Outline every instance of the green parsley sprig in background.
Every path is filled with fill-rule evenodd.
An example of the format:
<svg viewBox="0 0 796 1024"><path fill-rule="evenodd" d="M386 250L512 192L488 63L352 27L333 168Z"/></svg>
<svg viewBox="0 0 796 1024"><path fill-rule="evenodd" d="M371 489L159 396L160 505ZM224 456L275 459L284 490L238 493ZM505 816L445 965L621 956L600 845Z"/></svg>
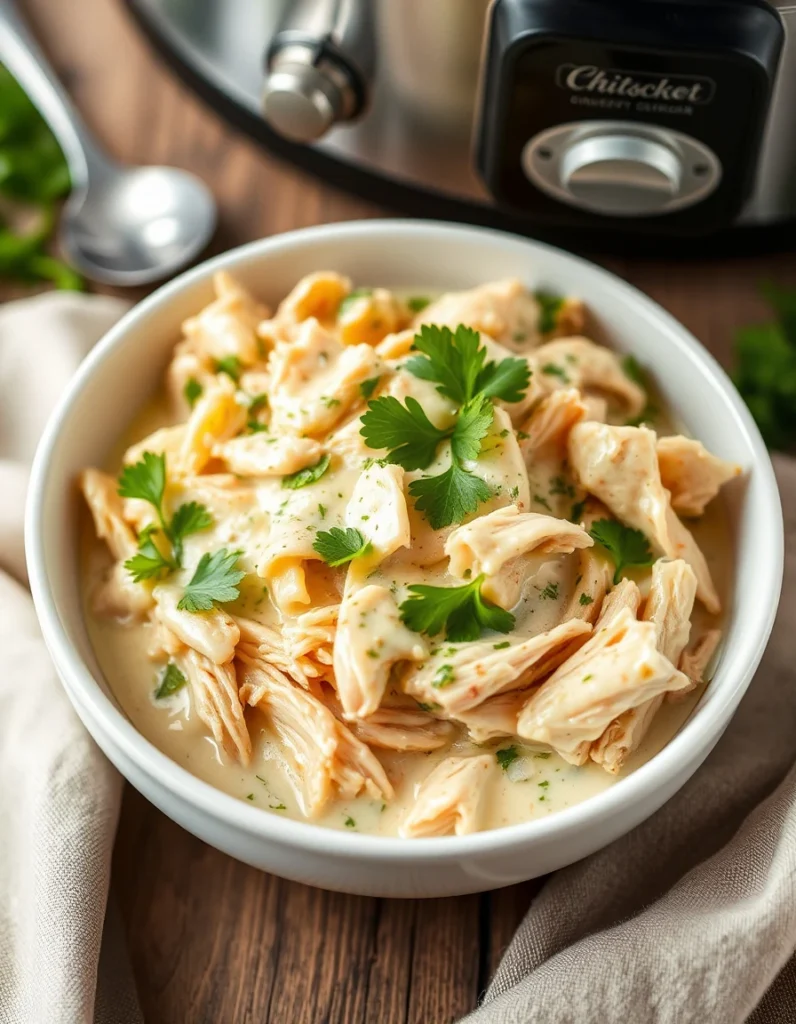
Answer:
<svg viewBox="0 0 796 1024"><path fill-rule="evenodd" d="M78 290L84 287L83 279L63 262L48 254L46 247L55 225L54 203L70 191L70 179L67 165L59 146L43 119L17 82L5 68L0 67L0 195L19 213L34 213L36 224L29 230L21 233L4 220L0 220L0 277L31 283L50 280L58 289Z"/></svg>
<svg viewBox="0 0 796 1024"><path fill-rule="evenodd" d="M747 326L738 331L735 340L735 367L732 377L751 412L768 446L774 449L791 449L796 443L796 291L769 284L764 287L763 293L773 309L776 321L765 324Z"/></svg>

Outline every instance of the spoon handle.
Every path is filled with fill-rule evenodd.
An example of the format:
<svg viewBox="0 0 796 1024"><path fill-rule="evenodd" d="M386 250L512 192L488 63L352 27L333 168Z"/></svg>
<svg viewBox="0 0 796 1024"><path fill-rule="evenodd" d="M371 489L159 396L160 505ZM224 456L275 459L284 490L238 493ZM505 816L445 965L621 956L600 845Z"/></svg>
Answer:
<svg viewBox="0 0 796 1024"><path fill-rule="evenodd" d="M25 90L54 133L66 157L69 166L73 190L81 190L87 187L90 170L99 170L108 163L90 136L66 91L56 76L20 15L13 0L0 0L0 59Z"/></svg>

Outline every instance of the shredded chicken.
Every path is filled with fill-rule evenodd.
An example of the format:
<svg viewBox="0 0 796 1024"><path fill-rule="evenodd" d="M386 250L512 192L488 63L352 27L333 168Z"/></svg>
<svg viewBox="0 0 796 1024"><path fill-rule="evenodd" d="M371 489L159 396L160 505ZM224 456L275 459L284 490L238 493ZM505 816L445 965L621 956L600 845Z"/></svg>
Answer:
<svg viewBox="0 0 796 1024"><path fill-rule="evenodd" d="M215 446L212 453L214 457L220 459L231 473L247 476L280 476L292 474L319 461L323 451L322 446L315 440L288 435L275 438L261 432L233 438Z"/></svg>
<svg viewBox="0 0 796 1024"><path fill-rule="evenodd" d="M516 350L523 350L538 344L540 337L539 331L540 307L538 302L517 279L509 279L476 287L468 291L447 293L438 298L422 311L415 321L416 325L433 324L454 329L460 324L467 325Z"/></svg>
<svg viewBox="0 0 796 1024"><path fill-rule="evenodd" d="M347 718L365 718L375 712L380 705L387 686L392 666L401 661L421 662L427 657L428 649L421 637L402 624L397 606L389 590L379 585L368 585L347 595L341 604L334 648L334 670L336 687Z"/></svg>
<svg viewBox="0 0 796 1024"><path fill-rule="evenodd" d="M589 623L575 619L561 624L532 638L504 647L492 641L475 642L434 656L417 668L412 668L403 676L402 690L424 703L437 703L446 714L453 717L478 705L499 693L524 687L551 671L570 654L574 643L581 642L592 631Z"/></svg>
<svg viewBox="0 0 796 1024"><path fill-rule="evenodd" d="M679 668L690 679L693 688L699 685L704 681L705 672L719 644L721 637L721 629L711 629L702 634L692 647L684 651L680 660ZM675 700L680 694L671 694L670 699Z"/></svg>
<svg viewBox="0 0 796 1024"><path fill-rule="evenodd" d="M527 462L531 461L536 451L549 444L564 445L570 429L578 422L587 417L588 409L579 391L575 389L566 389L553 392L541 399L520 429L526 436L520 441L520 447Z"/></svg>
<svg viewBox="0 0 796 1024"><path fill-rule="evenodd" d="M371 555L364 563L371 569L374 561L382 561L401 548L409 548L411 541L407 504L404 492L404 471L400 466L375 463L364 470L358 479L346 508L345 518L347 526L357 529L371 546Z"/></svg>
<svg viewBox="0 0 796 1024"><path fill-rule="evenodd" d="M182 590L170 584L159 584L154 590L155 607L153 613L156 620L168 628L186 645L217 665L223 665L231 660L240 637L240 631L234 619L218 606L209 611L197 614L181 610L177 607Z"/></svg>
<svg viewBox="0 0 796 1024"><path fill-rule="evenodd" d="M408 315L404 306L387 289L377 288L356 297L349 297L338 318L341 339L345 345L364 343L375 346L387 336L403 328L408 321Z"/></svg>
<svg viewBox="0 0 796 1024"><path fill-rule="evenodd" d="M486 784L493 767L493 759L487 755L466 758L451 757L440 762L424 781L416 794L415 801L402 823L401 835L405 837L423 837L467 834L478 830L481 826L481 812L486 793Z"/></svg>
<svg viewBox="0 0 796 1024"><path fill-rule="evenodd" d="M645 703L660 694L689 686L689 681L657 650L655 625L651 622L638 622L629 609L623 609L610 623L592 637L588 654L584 646L575 658L575 667L566 661L530 698L518 717L518 735L526 739L548 744L565 759L575 764L585 764L592 743L600 737L611 722L629 709Z"/></svg>
<svg viewBox="0 0 796 1024"><path fill-rule="evenodd" d="M294 685L276 669L268 673L260 666L248 662L240 665L241 699L262 711L287 754L299 798L305 814L310 817L317 816L331 799L339 798L352 799L364 791L373 798L392 799L393 788L382 766L373 753L312 694Z"/></svg>
<svg viewBox="0 0 796 1024"><path fill-rule="evenodd" d="M591 547L594 543L591 537L579 527L565 520L530 512L520 513L516 506L510 505L496 510L454 530L445 541L445 552L450 559L449 568L451 574L461 579L468 579L484 574L487 578L482 591L488 598L506 608L514 607L520 595L520 583L515 574L503 572L505 566L513 560L525 555L544 555L570 553L579 548Z"/></svg>
<svg viewBox="0 0 796 1024"><path fill-rule="evenodd" d="M245 365L253 365L259 360L261 351L256 332L258 324L269 316L268 308L254 299L248 291L227 272L221 271L215 274L213 281L217 297L197 315L185 321L183 325L184 336L195 351L219 361L232 356Z"/></svg>
<svg viewBox="0 0 796 1024"><path fill-rule="evenodd" d="M714 456L698 441L678 435L658 439L656 447L661 480L664 487L670 492L672 507L682 515L696 517L703 514L708 503L714 499L723 485L741 473L741 467Z"/></svg>
<svg viewBox="0 0 796 1024"><path fill-rule="evenodd" d="M453 737L454 727L452 723L436 718L420 709L380 707L366 719L355 720L351 725L352 730L359 739L373 747L403 752L428 752L439 749L447 745Z"/></svg>
<svg viewBox="0 0 796 1024"><path fill-rule="evenodd" d="M246 766L251 760L251 742L238 692L238 687L234 665L230 662L225 664L217 664L194 649L189 649L176 658L178 666L188 679L199 716L210 730L216 742L227 755Z"/></svg>
<svg viewBox="0 0 796 1024"><path fill-rule="evenodd" d="M186 474L199 474L211 459L214 447L219 443L234 437L244 426L246 419L246 408L237 401L233 382L226 376L221 376L212 389L208 389L197 401L187 423L179 457L179 466Z"/></svg>
<svg viewBox="0 0 796 1024"><path fill-rule="evenodd" d="M359 385L366 380L379 376L383 364L371 346L366 344L343 346L313 318L300 324L294 341L277 341L269 362L271 378L268 393L271 412L271 428L275 433L317 434L329 431L361 396Z"/></svg>
<svg viewBox="0 0 796 1024"><path fill-rule="evenodd" d="M601 611L606 594L610 586L613 574L605 556L590 547L579 552L578 570L574 590L563 613L563 619L580 618L593 624Z"/></svg>
<svg viewBox="0 0 796 1024"><path fill-rule="evenodd" d="M691 630L691 616L696 595L696 577L688 564L680 559L671 562L659 561L653 566L650 592L644 608L644 619L653 623L655 629L656 645L661 654L676 667L688 642ZM612 722L590 751L591 759L599 763L609 772L618 773L624 766L630 754L638 748L664 698L664 694L659 694L647 702L627 711Z"/></svg>
<svg viewBox="0 0 796 1024"><path fill-rule="evenodd" d="M550 342L536 349L529 357L537 384L549 392L566 388L575 388L586 393L595 392L599 395L606 395L621 403L629 416L639 416L646 404L647 396L643 389L624 373L619 357L613 352L582 337L571 337Z"/></svg>
<svg viewBox="0 0 796 1024"><path fill-rule="evenodd" d="M674 559L681 558L689 563L697 576L697 596L711 613L719 613L721 605L704 556L690 533L672 510L668 493L663 486L658 468L655 433L647 428L623 427L588 422L578 424L570 431L568 449L569 461L582 486L601 500L621 522L644 533L658 553Z"/></svg>

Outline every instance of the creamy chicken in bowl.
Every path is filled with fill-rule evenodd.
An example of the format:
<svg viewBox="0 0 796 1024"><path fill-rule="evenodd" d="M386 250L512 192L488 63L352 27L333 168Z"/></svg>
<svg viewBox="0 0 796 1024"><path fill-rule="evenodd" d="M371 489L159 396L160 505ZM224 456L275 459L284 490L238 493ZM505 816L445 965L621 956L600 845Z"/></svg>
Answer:
<svg viewBox="0 0 796 1024"><path fill-rule="evenodd" d="M189 771L257 808L346 830L412 837L460 835L546 816L608 787L665 746L686 719L710 673L731 576L730 543L718 491L742 469L710 454L699 441L679 434L642 366L589 339L589 313L576 298L529 292L513 279L437 296L360 287L339 274L319 272L301 280L273 311L223 271L215 277L216 299L185 322L159 396L132 427L109 471L88 467L79 481L91 515L84 562L87 621L95 651L118 701L142 734Z"/></svg>

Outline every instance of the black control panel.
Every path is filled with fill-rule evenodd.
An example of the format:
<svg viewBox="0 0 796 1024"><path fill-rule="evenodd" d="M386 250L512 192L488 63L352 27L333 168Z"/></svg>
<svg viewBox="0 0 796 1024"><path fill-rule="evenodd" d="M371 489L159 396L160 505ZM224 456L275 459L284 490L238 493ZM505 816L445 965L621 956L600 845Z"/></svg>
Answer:
<svg viewBox="0 0 796 1024"><path fill-rule="evenodd" d="M664 0L497 0L492 6L478 136L478 171L498 203L544 222L573 227L637 229L646 232L708 234L732 223L751 190L785 30L777 14L768 4L737 0L696 0L687 3ZM567 181L545 190L528 172L528 144L547 129L576 122L585 126L608 122L626 125L631 135L649 128L665 146L666 137L692 139L715 156L715 186L698 200L648 215L616 216L615 212L600 212L598 199L587 208L567 195ZM685 156L692 163L683 169L686 176L713 173L704 162ZM610 174L612 164L608 159L597 168ZM621 191L623 165L618 162L618 187ZM673 172L672 189L677 190L681 177ZM682 155L684 148L673 141L673 153ZM588 185L589 167L579 172ZM617 149L617 139L612 138L610 153ZM645 166L638 164L642 185Z"/></svg>

